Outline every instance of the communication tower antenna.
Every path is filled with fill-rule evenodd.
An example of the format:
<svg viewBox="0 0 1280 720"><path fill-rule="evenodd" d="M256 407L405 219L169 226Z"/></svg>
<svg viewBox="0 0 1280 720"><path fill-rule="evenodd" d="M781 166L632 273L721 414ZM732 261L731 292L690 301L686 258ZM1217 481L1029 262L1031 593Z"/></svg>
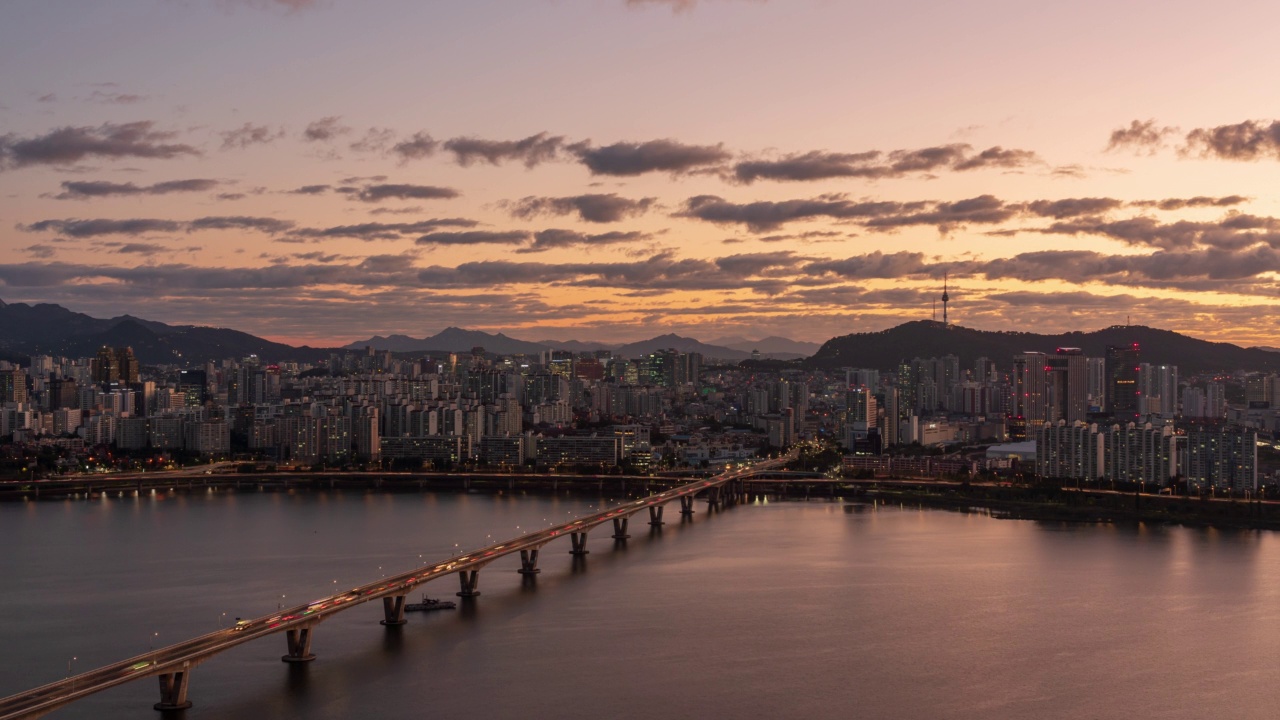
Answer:
<svg viewBox="0 0 1280 720"><path fill-rule="evenodd" d="M947 290L947 279L948 275L944 271L944 291L941 298L943 306L943 321L944 327L948 327L948 312L947 312L949 297Z"/></svg>

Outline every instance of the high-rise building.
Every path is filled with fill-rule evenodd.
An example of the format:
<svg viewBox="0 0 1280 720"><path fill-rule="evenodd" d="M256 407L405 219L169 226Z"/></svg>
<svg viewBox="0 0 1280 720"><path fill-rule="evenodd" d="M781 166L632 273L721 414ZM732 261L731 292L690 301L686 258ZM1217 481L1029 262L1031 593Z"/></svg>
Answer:
<svg viewBox="0 0 1280 720"><path fill-rule="evenodd" d="M131 384L138 383L140 378L140 367L131 347L125 347L112 350L115 356L119 382L126 384Z"/></svg>
<svg viewBox="0 0 1280 720"><path fill-rule="evenodd" d="M1236 491L1257 491L1257 431L1252 429L1202 428L1191 429L1187 436L1186 478L1189 487L1204 490L1211 487Z"/></svg>
<svg viewBox="0 0 1280 720"><path fill-rule="evenodd" d="M1103 477L1105 470L1105 438L1096 425L1088 425L1082 422L1068 424L1064 419L1044 424L1036 430L1036 449L1037 473L1043 477L1068 479L1091 480Z"/></svg>
<svg viewBox="0 0 1280 720"><path fill-rule="evenodd" d="M1046 358L1046 397L1047 420L1053 422L1064 420L1069 424L1086 420L1088 407L1087 359L1079 348L1065 348L1058 348L1055 354Z"/></svg>
<svg viewBox="0 0 1280 720"><path fill-rule="evenodd" d="M1107 411L1107 388L1106 359L1099 357L1087 357L1086 362L1086 384L1090 408L1095 408L1100 411Z"/></svg>
<svg viewBox="0 0 1280 720"><path fill-rule="evenodd" d="M0 402L11 403L28 403L27 374L22 368L13 367L8 369L0 370Z"/></svg>
<svg viewBox="0 0 1280 720"><path fill-rule="evenodd" d="M113 349L108 346L104 346L98 350L92 362L92 376L93 382L101 384L116 383L120 381L120 371L118 358Z"/></svg>
<svg viewBox="0 0 1280 720"><path fill-rule="evenodd" d="M1106 367L1108 380L1107 409L1118 419L1123 420L1137 418L1140 412L1138 400L1139 396L1138 377L1140 362L1140 349L1137 343L1127 346L1108 346L1106 350Z"/></svg>
<svg viewBox="0 0 1280 720"><path fill-rule="evenodd" d="M1028 352L1015 355L1013 361L1012 393L1013 397L1012 407L1014 419L1021 421L1030 427L1038 426L1047 419L1047 386L1047 359L1044 353Z"/></svg>

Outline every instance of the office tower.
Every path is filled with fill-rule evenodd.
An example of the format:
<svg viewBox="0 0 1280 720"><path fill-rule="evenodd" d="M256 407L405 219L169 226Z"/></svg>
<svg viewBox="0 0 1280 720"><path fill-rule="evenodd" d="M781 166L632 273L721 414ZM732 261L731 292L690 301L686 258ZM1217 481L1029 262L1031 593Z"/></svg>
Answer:
<svg viewBox="0 0 1280 720"><path fill-rule="evenodd" d="M1065 348L1057 348L1055 355L1046 357L1047 421L1065 420L1068 424L1086 420L1088 406L1087 359L1079 348Z"/></svg>
<svg viewBox="0 0 1280 720"><path fill-rule="evenodd" d="M92 362L92 380L96 383L103 384L120 382L120 369L117 355L110 347L104 346L98 350Z"/></svg>
<svg viewBox="0 0 1280 720"><path fill-rule="evenodd" d="M117 348L113 350L115 356L119 382L126 384L139 383L140 367L138 362L135 357L131 347Z"/></svg>
<svg viewBox="0 0 1280 720"><path fill-rule="evenodd" d="M0 371L0 402L9 403L26 403L28 399L26 372L20 368L15 367Z"/></svg>
<svg viewBox="0 0 1280 720"><path fill-rule="evenodd" d="M1105 358L1097 357L1087 357L1086 362L1086 384L1089 404L1090 408L1095 408L1099 411L1107 411L1107 385L1106 362Z"/></svg>
<svg viewBox="0 0 1280 720"><path fill-rule="evenodd" d="M1108 346L1106 350L1106 367L1108 380L1107 407L1113 415L1122 420L1136 418L1139 413L1138 400L1139 396L1138 379L1140 360L1140 350L1137 343L1127 346Z"/></svg>
<svg viewBox="0 0 1280 720"><path fill-rule="evenodd" d="M1014 356L1013 362L1012 413L1014 418L1031 427L1037 426L1045 421L1047 414L1046 400L1047 360L1045 353L1033 352L1026 352Z"/></svg>

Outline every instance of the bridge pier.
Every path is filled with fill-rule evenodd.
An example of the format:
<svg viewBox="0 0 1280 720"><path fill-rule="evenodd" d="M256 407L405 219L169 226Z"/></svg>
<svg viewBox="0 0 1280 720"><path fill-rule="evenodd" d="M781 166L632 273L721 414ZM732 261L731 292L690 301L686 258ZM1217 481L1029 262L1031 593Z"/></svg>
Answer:
<svg viewBox="0 0 1280 720"><path fill-rule="evenodd" d="M382 597L385 619L379 622L385 626L399 626L407 623L404 614L404 608L406 600L406 595L399 595L395 596Z"/></svg>
<svg viewBox="0 0 1280 720"><path fill-rule="evenodd" d="M311 653L311 627L287 629L286 635L288 654L281 657L282 662L296 663L307 662L314 660L316 656Z"/></svg>
<svg viewBox="0 0 1280 720"><path fill-rule="evenodd" d="M571 542L572 548L569 554L576 556L585 556L589 552L586 548L587 532L573 532L571 535Z"/></svg>
<svg viewBox="0 0 1280 720"><path fill-rule="evenodd" d="M154 709L158 711L171 711L182 710L192 707L192 702L187 699L187 695L189 687L189 664L184 664L183 670L158 675L161 701L153 705Z"/></svg>
<svg viewBox="0 0 1280 720"><path fill-rule="evenodd" d="M631 537L627 532L629 517L619 517L613 519L614 530L613 539L618 540L625 540Z"/></svg>
<svg viewBox="0 0 1280 720"><path fill-rule="evenodd" d="M711 487L713 488L708 488L706 498L708 510L718 509L720 504L720 487Z"/></svg>
<svg viewBox="0 0 1280 720"><path fill-rule="evenodd" d="M690 516L695 513L694 506L694 497L691 495L681 496L681 515Z"/></svg>
<svg viewBox="0 0 1280 720"><path fill-rule="evenodd" d="M481 595L477 588L478 584L478 570L461 570L459 574L461 589L456 595L463 598L472 598Z"/></svg>
<svg viewBox="0 0 1280 720"><path fill-rule="evenodd" d="M649 525L657 527L665 524L662 518L665 505L658 505L656 506L650 506L649 509L650 520Z"/></svg>
<svg viewBox="0 0 1280 720"><path fill-rule="evenodd" d="M521 567L518 571L521 575L530 576L540 573L540 570L537 566L539 552L539 548L534 548L520 551L521 561Z"/></svg>

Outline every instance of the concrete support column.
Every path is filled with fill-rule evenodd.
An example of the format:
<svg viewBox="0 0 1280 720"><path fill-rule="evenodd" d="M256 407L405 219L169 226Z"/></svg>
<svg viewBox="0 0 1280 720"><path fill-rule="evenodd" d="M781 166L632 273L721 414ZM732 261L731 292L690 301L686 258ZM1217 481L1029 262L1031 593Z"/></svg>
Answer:
<svg viewBox="0 0 1280 720"><path fill-rule="evenodd" d="M706 498L708 509L718 508L720 504L720 487L714 487L708 488L706 492Z"/></svg>
<svg viewBox="0 0 1280 720"><path fill-rule="evenodd" d="M287 629L286 636L288 651L287 655L282 656L282 661L294 663L301 662L308 662L314 660L316 656L311 653L311 627Z"/></svg>
<svg viewBox="0 0 1280 720"><path fill-rule="evenodd" d="M662 518L665 505L657 505L655 506L650 506L649 509L650 520L649 525L654 526L660 526L664 524L664 522Z"/></svg>
<svg viewBox="0 0 1280 720"><path fill-rule="evenodd" d="M407 621L404 615L404 611L406 600L406 595L398 595L396 596L388 596L382 598L385 618L380 623L385 626L397 626L405 624Z"/></svg>
<svg viewBox="0 0 1280 720"><path fill-rule="evenodd" d="M695 513L694 506L694 497L691 495L681 496L681 515L690 516Z"/></svg>
<svg viewBox="0 0 1280 720"><path fill-rule="evenodd" d="M184 664L182 670L169 673L165 673L158 676L160 689L160 701L153 706L156 711L172 711L190 708L193 704L187 698L189 683L189 664Z"/></svg>
<svg viewBox="0 0 1280 720"><path fill-rule="evenodd" d="M613 539L618 540L626 540L631 536L627 533L629 517L623 517L618 517L613 519L614 530Z"/></svg>
<svg viewBox="0 0 1280 720"><path fill-rule="evenodd" d="M456 595L463 598L479 597L480 593L477 589L478 583L478 570L461 570L459 574L461 589Z"/></svg>
<svg viewBox="0 0 1280 720"><path fill-rule="evenodd" d="M540 573L540 569L537 566L539 552L539 548L534 548L520 551L521 561L521 567L518 571L521 575L530 576Z"/></svg>
<svg viewBox="0 0 1280 720"><path fill-rule="evenodd" d="M571 539L572 548L569 554L577 556L584 556L589 552L586 548L587 532L572 532Z"/></svg>

